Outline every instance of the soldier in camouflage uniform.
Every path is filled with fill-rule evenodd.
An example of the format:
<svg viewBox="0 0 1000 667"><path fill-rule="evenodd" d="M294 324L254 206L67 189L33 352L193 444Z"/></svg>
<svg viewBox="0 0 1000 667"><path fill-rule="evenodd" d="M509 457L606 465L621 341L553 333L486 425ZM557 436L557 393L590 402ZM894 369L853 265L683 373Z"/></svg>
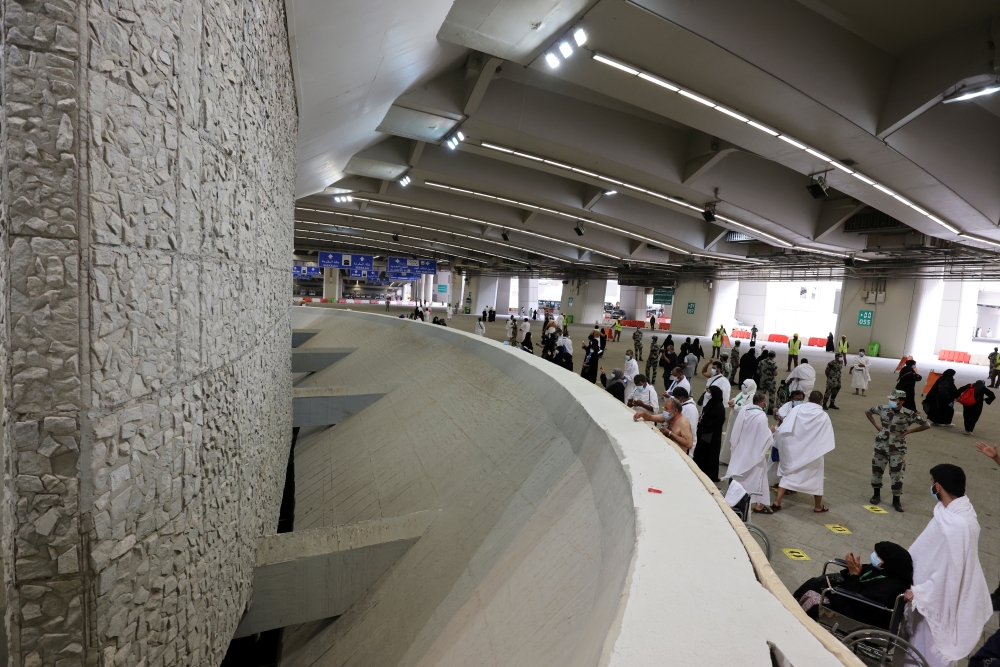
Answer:
<svg viewBox="0 0 1000 667"><path fill-rule="evenodd" d="M736 340L730 355L730 364L731 372L729 376L728 376L732 384L738 384L739 368L739 363L741 355L740 346L740 341Z"/></svg>
<svg viewBox="0 0 1000 667"><path fill-rule="evenodd" d="M833 361L829 362L825 371L826 377L826 387L823 402L823 410L839 409L835 404L835 400L841 388L842 382L842 377L843 363L841 359L841 355L836 353Z"/></svg>
<svg viewBox="0 0 1000 667"><path fill-rule="evenodd" d="M655 387L655 383L657 374L657 370L659 366L660 352L660 347L657 336L653 334L648 357L645 368L645 375L649 383Z"/></svg>
<svg viewBox="0 0 1000 667"><path fill-rule="evenodd" d="M875 441L872 463L872 485L874 493L870 501L873 505L879 504L883 475L888 464L894 508L897 512L903 512L900 501L905 465L906 444L905 439L907 435L929 429L930 423L914 411L903 407L903 402L906 398L906 392L902 390L893 390L889 395L889 404L872 407L866 411L866 418L880 431Z"/></svg>
<svg viewBox="0 0 1000 667"><path fill-rule="evenodd" d="M730 379L732 374L732 368L729 361L729 355L725 354L720 355L720 360L722 364L722 375L730 380L730 384L732 384L732 380Z"/></svg>
<svg viewBox="0 0 1000 667"><path fill-rule="evenodd" d="M632 336L634 344L635 357L638 362L643 360L642 354L643 352L643 335L641 327L636 327L636 329Z"/></svg>
<svg viewBox="0 0 1000 667"><path fill-rule="evenodd" d="M768 399L768 403L767 414L773 414L775 405L777 388L776 383L777 364L774 360L775 356L775 352L770 352L767 357L761 361L758 366L758 371L760 375L760 383L758 387L758 391L767 395Z"/></svg>

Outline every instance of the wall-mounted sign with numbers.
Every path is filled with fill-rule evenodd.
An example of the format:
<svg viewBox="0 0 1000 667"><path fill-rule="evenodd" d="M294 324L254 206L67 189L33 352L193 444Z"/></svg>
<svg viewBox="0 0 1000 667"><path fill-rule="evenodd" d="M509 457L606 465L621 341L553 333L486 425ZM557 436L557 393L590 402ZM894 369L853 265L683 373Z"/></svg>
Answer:
<svg viewBox="0 0 1000 667"><path fill-rule="evenodd" d="M687 305L687 314L691 315L695 314L696 304L695 302L688 302Z"/></svg>
<svg viewBox="0 0 1000 667"><path fill-rule="evenodd" d="M863 326L868 327L872 326L873 318L873 311L869 310L860 310L858 318L858 326Z"/></svg>

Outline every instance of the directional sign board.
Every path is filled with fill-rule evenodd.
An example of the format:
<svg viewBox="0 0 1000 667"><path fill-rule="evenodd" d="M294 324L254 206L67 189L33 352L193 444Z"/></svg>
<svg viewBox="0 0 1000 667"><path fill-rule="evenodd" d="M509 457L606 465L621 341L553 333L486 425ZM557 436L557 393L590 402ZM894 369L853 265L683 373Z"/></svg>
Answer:
<svg viewBox="0 0 1000 667"><path fill-rule="evenodd" d="M426 274L435 274L437 271L437 264L436 260L417 259L388 256L387 272Z"/></svg>
<svg viewBox="0 0 1000 667"><path fill-rule="evenodd" d="M349 274L351 278L359 278L371 280L378 279L380 272L377 270L371 270L352 268Z"/></svg>
<svg viewBox="0 0 1000 667"><path fill-rule="evenodd" d="M660 305L672 305L673 297L673 288L653 288L653 303Z"/></svg>
<svg viewBox="0 0 1000 667"><path fill-rule="evenodd" d="M328 252L319 252L319 263L320 267L331 268L344 268L370 270L374 270L374 257L370 255L364 255L340 253Z"/></svg>
<svg viewBox="0 0 1000 667"><path fill-rule="evenodd" d="M873 316L873 311L869 310L860 310L858 318L858 326L863 326L868 327L872 326Z"/></svg>
<svg viewBox="0 0 1000 667"><path fill-rule="evenodd" d="M293 278L298 279L312 279L322 277L322 268L315 266L307 266L293 265Z"/></svg>
<svg viewBox="0 0 1000 667"><path fill-rule="evenodd" d="M395 280L414 281L423 278L420 274L405 272L399 272L390 270L386 270L386 278L389 280Z"/></svg>

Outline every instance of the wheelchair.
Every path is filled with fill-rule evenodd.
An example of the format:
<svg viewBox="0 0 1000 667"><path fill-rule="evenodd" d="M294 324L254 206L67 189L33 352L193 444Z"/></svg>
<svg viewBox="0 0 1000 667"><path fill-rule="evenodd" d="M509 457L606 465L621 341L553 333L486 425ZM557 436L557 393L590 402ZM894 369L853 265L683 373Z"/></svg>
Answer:
<svg viewBox="0 0 1000 667"><path fill-rule="evenodd" d="M770 541L765 531L750 522L752 514L751 510L752 504L750 494L745 493L736 505L731 505L732 510L740 517L748 531L761 548L768 560L771 560L771 546Z"/></svg>
<svg viewBox="0 0 1000 667"><path fill-rule="evenodd" d="M903 664L930 667L924 657L908 642L899 636L899 631L904 615L905 599L903 594L898 595L892 608L888 607L857 593L833 586L822 591L817 611L817 622L833 634L866 665L873 667ZM846 600L869 610L871 614L867 622L851 618L824 605L824 600ZM822 576L826 579L830 565L846 570L847 564L843 559L833 559L824 565Z"/></svg>

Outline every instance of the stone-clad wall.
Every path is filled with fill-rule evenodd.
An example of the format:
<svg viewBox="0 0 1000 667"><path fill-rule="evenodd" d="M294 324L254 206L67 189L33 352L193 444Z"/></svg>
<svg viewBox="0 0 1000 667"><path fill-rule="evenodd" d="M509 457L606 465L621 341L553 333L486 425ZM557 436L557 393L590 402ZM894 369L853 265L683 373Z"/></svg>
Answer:
<svg viewBox="0 0 1000 667"><path fill-rule="evenodd" d="M0 204L0 305L4 410L3 551L8 598L7 625L15 665L218 665L248 601L255 539L275 530L290 436L290 343L289 306L296 114L282 1L276 0L2 0L3 177Z"/></svg>

